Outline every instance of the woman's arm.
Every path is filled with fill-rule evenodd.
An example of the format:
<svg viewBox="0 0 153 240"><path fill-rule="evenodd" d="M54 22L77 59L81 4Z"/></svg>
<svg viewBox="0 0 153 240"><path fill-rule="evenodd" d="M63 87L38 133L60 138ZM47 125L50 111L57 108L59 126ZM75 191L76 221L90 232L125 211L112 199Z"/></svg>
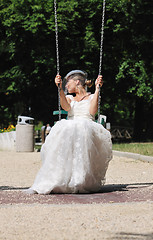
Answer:
<svg viewBox="0 0 153 240"><path fill-rule="evenodd" d="M95 82L95 87L96 87L94 95L92 100L91 101L90 107L89 111L92 116L93 116L97 113L98 109L98 95L100 86L104 85L103 84L102 80L102 76L100 75L99 75Z"/></svg>
<svg viewBox="0 0 153 240"><path fill-rule="evenodd" d="M62 88L62 80L60 75L56 75L55 79L55 83L57 87L60 86L60 100L61 106L65 111L69 111L71 108L70 104L71 100L67 98L66 97Z"/></svg>

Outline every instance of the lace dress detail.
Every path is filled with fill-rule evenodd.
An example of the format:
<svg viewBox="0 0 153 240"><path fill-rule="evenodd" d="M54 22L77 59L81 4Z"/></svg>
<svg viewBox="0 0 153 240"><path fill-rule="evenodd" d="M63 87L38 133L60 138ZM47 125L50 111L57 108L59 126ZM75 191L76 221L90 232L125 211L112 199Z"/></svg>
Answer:
<svg viewBox="0 0 153 240"><path fill-rule="evenodd" d="M90 102L93 96L92 94L88 99L77 102L73 100L73 96L68 96L71 100L71 109L68 114L68 120L63 119L57 122L52 128L43 145L41 150L42 166L37 175L33 185L28 191L33 193L48 194L52 192L57 193L81 193L96 192L100 190L105 181L105 175L110 161L112 157L112 146L110 132L105 129L102 125L93 121L94 119L89 112Z"/></svg>

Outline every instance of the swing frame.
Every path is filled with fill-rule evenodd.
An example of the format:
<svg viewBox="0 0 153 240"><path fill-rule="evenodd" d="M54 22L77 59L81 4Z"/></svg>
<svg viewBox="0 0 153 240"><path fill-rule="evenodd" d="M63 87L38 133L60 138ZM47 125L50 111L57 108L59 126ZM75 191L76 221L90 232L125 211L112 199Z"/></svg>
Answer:
<svg viewBox="0 0 153 240"><path fill-rule="evenodd" d="M101 33L100 48L100 52L99 67L99 71L98 75L101 75L102 70L103 56L103 45L104 33L104 29L105 11L105 1L107 0L103 0L103 8L102 12L101 27ZM59 52L59 48L58 31L57 13L57 4L56 0L54 0L54 6L55 24L55 32L56 50L56 56L57 66L56 64L57 70L57 74L60 74L60 69ZM58 108L60 110L54 112L54 115L56 115L58 111L59 117L59 120L61 120L61 111L60 96L60 88L58 85ZM100 123L100 110L101 98L100 89L99 87L98 98L98 123ZM56 114L55 113L56 112Z"/></svg>

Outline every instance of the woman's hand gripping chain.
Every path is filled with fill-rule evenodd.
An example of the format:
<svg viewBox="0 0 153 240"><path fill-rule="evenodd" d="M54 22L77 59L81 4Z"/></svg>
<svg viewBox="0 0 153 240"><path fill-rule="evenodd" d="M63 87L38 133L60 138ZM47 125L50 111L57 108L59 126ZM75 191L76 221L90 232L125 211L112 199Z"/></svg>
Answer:
<svg viewBox="0 0 153 240"><path fill-rule="evenodd" d="M55 83L57 87L59 86L61 90L62 88L62 80L60 75L58 73L55 78Z"/></svg>
<svg viewBox="0 0 153 240"><path fill-rule="evenodd" d="M101 87L102 87L103 83L102 75L98 75L98 76L95 82L96 90L100 89L98 88Z"/></svg>

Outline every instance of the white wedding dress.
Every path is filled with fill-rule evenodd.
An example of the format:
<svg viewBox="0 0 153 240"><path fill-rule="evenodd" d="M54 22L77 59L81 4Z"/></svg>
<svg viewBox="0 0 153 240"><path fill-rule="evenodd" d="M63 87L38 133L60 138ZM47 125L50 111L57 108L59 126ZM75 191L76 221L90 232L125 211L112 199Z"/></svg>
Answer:
<svg viewBox="0 0 153 240"><path fill-rule="evenodd" d="M68 95L71 100L71 109L68 113L68 120L63 119L55 124L52 128L43 145L41 150L42 166L37 175L33 185L27 192L31 193L48 194L52 192L55 193L81 193L96 192L100 190L105 181L105 176L108 165L112 157L112 146L110 132L105 129L101 124L94 122L93 117L89 113L90 102L93 96L92 94L87 100L83 100L79 102L73 100L73 95Z"/></svg>

